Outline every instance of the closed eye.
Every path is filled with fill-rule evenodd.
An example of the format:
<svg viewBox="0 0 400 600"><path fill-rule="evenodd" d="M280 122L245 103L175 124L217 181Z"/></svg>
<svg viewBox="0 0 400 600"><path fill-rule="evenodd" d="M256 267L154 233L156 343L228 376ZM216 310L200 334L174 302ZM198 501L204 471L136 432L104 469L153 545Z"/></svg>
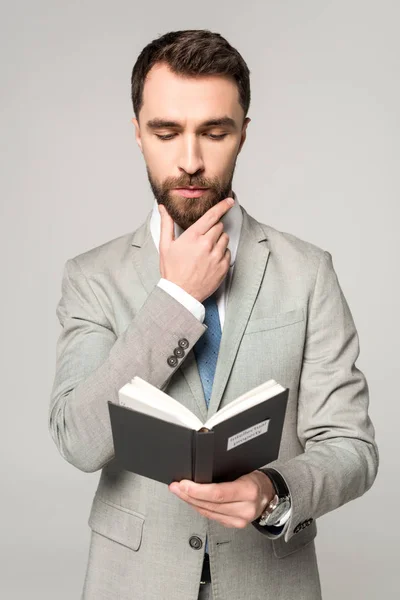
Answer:
<svg viewBox="0 0 400 600"><path fill-rule="evenodd" d="M221 140L229 134L222 134L218 135L212 134L205 134L209 136L209 138L216 141ZM171 134L163 135L155 134L157 138L158 138L165 141L173 139L173 137L177 134Z"/></svg>

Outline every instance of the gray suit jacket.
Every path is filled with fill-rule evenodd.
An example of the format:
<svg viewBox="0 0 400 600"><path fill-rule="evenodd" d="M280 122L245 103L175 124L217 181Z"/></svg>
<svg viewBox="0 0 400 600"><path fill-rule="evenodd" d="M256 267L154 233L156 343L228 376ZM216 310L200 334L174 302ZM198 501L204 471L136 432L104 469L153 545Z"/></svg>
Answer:
<svg viewBox="0 0 400 600"><path fill-rule="evenodd" d="M56 371L49 412L49 429L61 455L70 463L84 472L102 471L90 514L91 542L82 598L86 600L195 600L198 594L205 538L208 533L214 600L273 599L318 600L321 596L314 542L317 518L362 495L372 485L379 465L373 427L368 416L368 390L364 375L354 366L360 349L352 316L337 280L330 254L311 244L256 221L241 207L244 217L208 413L192 347L207 328L184 307L156 284L160 276L158 254L149 230L150 214L139 229L66 261L57 315L62 326L57 346ZM228 528L204 517L169 491L166 485L120 469L114 458L107 400L117 401L117 390L135 375L144 378L184 404L202 420L254 386L273 378L290 389L290 393L279 458L271 465L283 475L292 496L292 514L286 533L276 538L251 524L242 529ZM190 341L184 357L172 368L167 361L181 337ZM198 550L190 542L194 535L204 542Z"/></svg>

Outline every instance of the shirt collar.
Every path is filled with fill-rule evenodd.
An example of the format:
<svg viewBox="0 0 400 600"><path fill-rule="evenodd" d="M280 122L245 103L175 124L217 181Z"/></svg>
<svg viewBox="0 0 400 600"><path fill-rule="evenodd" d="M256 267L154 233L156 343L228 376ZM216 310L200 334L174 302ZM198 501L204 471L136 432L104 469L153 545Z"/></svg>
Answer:
<svg viewBox="0 0 400 600"><path fill-rule="evenodd" d="M236 203L225 213L221 219L224 225L224 231L228 234L229 238L228 247L231 253L231 260L230 267L234 264L236 257L240 234L243 219L243 215L235 191L231 194ZM160 230L161 218L158 209L158 204L155 198L150 221L150 229L157 251L159 251ZM184 230L175 222L174 222L175 240Z"/></svg>

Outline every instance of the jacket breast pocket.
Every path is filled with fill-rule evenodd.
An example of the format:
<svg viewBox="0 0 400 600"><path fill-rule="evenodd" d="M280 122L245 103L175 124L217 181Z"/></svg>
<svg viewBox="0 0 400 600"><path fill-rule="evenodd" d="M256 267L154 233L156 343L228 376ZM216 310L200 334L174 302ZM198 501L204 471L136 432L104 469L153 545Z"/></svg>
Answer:
<svg viewBox="0 0 400 600"><path fill-rule="evenodd" d="M106 537L135 551L139 549L142 538L145 515L130 510L95 496L92 506L88 522L91 529L97 533Z"/></svg>
<svg viewBox="0 0 400 600"><path fill-rule="evenodd" d="M314 520L310 525L298 533L293 535L290 540L286 542L283 535L279 538L272 541L274 553L279 558L283 558L303 548L313 541L317 534L317 528Z"/></svg>
<svg viewBox="0 0 400 600"><path fill-rule="evenodd" d="M245 335L259 331L270 330L285 327L299 322L304 321L304 311L301 307L300 309L296 309L286 312L274 315L258 316L249 320L246 328L244 332Z"/></svg>

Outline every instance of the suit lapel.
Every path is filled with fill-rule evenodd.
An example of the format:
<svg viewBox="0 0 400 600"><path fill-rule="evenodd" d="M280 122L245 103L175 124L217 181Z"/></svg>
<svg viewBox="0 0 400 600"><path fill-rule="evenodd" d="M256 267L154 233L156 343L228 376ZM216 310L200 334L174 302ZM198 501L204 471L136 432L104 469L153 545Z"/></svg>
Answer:
<svg viewBox="0 0 400 600"><path fill-rule="evenodd" d="M266 236L260 224L254 219L241 207L243 214L243 221L228 300L217 363L207 417L210 418L218 409L247 323L261 284L269 257L269 250L266 243Z"/></svg>
<svg viewBox="0 0 400 600"><path fill-rule="evenodd" d="M204 422L218 410L242 337L261 284L269 257L269 250L265 242L266 236L260 224L247 213L241 205L243 220L227 305L218 358L208 412L197 364L193 350L191 350L179 369L185 378L195 400L195 404L188 402L188 407ZM161 277L159 266L159 255L151 234L150 228L151 210L145 221L133 234L132 243L138 250L133 253L133 261L138 274L147 293L150 293Z"/></svg>

